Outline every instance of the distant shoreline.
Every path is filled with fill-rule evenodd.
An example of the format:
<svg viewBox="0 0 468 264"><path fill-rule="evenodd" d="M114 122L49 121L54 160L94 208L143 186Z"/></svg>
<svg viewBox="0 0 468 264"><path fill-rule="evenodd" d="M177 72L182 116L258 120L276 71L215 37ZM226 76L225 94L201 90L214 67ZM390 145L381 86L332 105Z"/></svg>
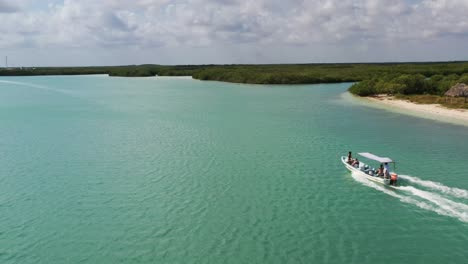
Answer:
<svg viewBox="0 0 468 264"><path fill-rule="evenodd" d="M129 77L176 76L190 76L194 79L202 80L219 81L234 83L257 84L306 84L358 82L371 80L377 76L389 76L422 75L426 77L437 75L459 75L468 74L468 62L456 62L425 62L403 63L340 63L318 64L263 64L197 65L159 65L155 64L112 66L59 67L32 67L0 68L0 76L25 76L58 75L106 74L110 76Z"/></svg>
<svg viewBox="0 0 468 264"><path fill-rule="evenodd" d="M400 113L408 115L450 123L468 126L468 110L462 109L452 109L444 107L438 104L418 104L405 100L397 99L393 96L379 95L380 96L366 97L357 97L369 103L368 105L386 110Z"/></svg>

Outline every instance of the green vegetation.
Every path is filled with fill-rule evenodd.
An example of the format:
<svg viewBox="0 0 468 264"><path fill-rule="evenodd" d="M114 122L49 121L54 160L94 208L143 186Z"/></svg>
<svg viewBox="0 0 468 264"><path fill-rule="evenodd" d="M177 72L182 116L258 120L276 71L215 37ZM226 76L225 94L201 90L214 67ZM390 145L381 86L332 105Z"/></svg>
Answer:
<svg viewBox="0 0 468 264"><path fill-rule="evenodd" d="M167 66L159 65L141 65L137 66L125 66L111 67L108 73L111 76L134 77L139 77L156 76L154 75L163 76L192 76L194 72L202 67L207 67L209 66L186 65Z"/></svg>
<svg viewBox="0 0 468 264"><path fill-rule="evenodd" d="M10 69L0 68L0 76L25 76L48 75L74 75L97 74L107 74L111 76L136 77L142 77L159 75L164 76L171 76L192 75L194 70L200 68L200 66L172 66L150 65L132 65L128 66L109 66L87 67L40 67L32 68L34 67L22 68L8 68Z"/></svg>
<svg viewBox="0 0 468 264"><path fill-rule="evenodd" d="M322 83L351 82L365 81L363 83L374 84L381 81L387 82L391 79L393 87L389 84L385 89L392 90L402 90L401 83L411 84L413 77L417 79L432 77L438 84L444 81L450 82L454 78L458 79L464 77L463 81L468 81L468 76L462 74L468 73L468 62L443 62L439 63L386 63L364 64L291 64L269 65L178 65L174 66L154 65L105 66L101 67L48 67L0 69L0 75L66 75L89 74L108 74L112 76L140 77L145 76L192 76L196 79L242 83L263 84L299 84ZM367 85L361 85L360 89L364 90ZM400 77L403 80L393 80Z"/></svg>
<svg viewBox="0 0 468 264"><path fill-rule="evenodd" d="M468 109L468 103L465 103L465 102L464 98L460 97L450 98L442 96L425 94L419 95L403 95L399 94L395 96L395 98L403 100L407 100L414 103L421 104L439 104L449 108L455 108L459 109L463 108Z"/></svg>
<svg viewBox="0 0 468 264"><path fill-rule="evenodd" d="M437 75L446 76L452 74L461 75L468 72L468 62L447 62L445 63L392 63L370 64L307 64L285 65L232 65L216 66L208 68L202 68L194 72L193 77L202 80L212 80L242 83L265 84L300 84L323 83L370 81L376 78L392 79L401 75L407 75L411 76L420 75L427 77ZM364 87L372 86L363 84L360 88L365 94ZM372 94L372 89L366 93ZM399 87L395 87L391 89L396 89Z"/></svg>
<svg viewBox="0 0 468 264"><path fill-rule="evenodd" d="M97 67L49 67L0 69L0 75L66 75L89 74L108 74L112 76L138 77L149 76L191 76L196 79L241 83L262 84L303 84L349 82L356 82L350 89L351 93L361 96L369 96L377 94L410 95L434 95L431 102L434 102L435 98L444 94L450 87L459 82L468 84L468 62L432 62L430 63L380 63L368 64L364 63L350 64L291 64L269 65L178 65L174 66L154 65L140 65Z"/></svg>
<svg viewBox="0 0 468 264"><path fill-rule="evenodd" d="M299 64L297 65L231 65L215 66L207 68L202 68L194 72L193 76L195 79L220 81L240 83L263 84L301 84L324 83L352 82L360 80L368 76L365 68L360 65L350 64Z"/></svg>
<svg viewBox="0 0 468 264"><path fill-rule="evenodd" d="M36 68L30 67L25 68L10 68L6 69L4 68L0 68L0 76L26 76L47 75L74 75L97 74L107 74L107 67L40 67Z"/></svg>
<svg viewBox="0 0 468 264"><path fill-rule="evenodd" d="M427 76L419 73L417 74L384 74L367 79L355 84L350 88L350 92L362 96L366 96L378 94L409 95L419 94L442 95L456 83L468 83L468 73L464 73L461 75L454 73L448 75L436 74L431 76Z"/></svg>

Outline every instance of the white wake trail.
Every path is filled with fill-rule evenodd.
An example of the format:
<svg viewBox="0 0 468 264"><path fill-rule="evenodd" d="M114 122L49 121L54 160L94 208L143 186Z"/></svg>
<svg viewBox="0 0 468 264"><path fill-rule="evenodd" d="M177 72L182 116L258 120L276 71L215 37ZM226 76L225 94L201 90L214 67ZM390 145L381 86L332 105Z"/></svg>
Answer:
<svg viewBox="0 0 468 264"><path fill-rule="evenodd" d="M443 214L450 216L455 217L464 222L468 222L468 205L450 200L439 195L435 193L418 189L412 186L403 186L398 189L410 192L412 194L435 204L441 212L445 212Z"/></svg>
<svg viewBox="0 0 468 264"><path fill-rule="evenodd" d="M420 190L411 186L406 186L398 187L398 190L402 190L413 195L402 194L392 189L387 188L379 184L370 181L353 172L352 177L357 181L364 185L372 188L394 197L405 203L416 205L417 207L434 212L441 215L452 217L464 222L468 222L468 205L452 201L434 193ZM416 199L413 197L418 197L429 202L427 202Z"/></svg>
<svg viewBox="0 0 468 264"><path fill-rule="evenodd" d="M438 209L435 207L425 202L414 199L409 196L401 195L394 191L378 184L370 181L358 175L353 172L352 177L357 181L364 185L372 188L382 192L389 195L397 198L401 201L407 203L415 205L423 209L428 210L434 211Z"/></svg>
<svg viewBox="0 0 468 264"><path fill-rule="evenodd" d="M429 181L420 179L420 178L407 175L399 175L400 178L412 183L428 188L434 190L439 191L442 193L453 196L459 198L463 198L468 199L468 190L467 190L451 187L446 186L441 183L437 182Z"/></svg>

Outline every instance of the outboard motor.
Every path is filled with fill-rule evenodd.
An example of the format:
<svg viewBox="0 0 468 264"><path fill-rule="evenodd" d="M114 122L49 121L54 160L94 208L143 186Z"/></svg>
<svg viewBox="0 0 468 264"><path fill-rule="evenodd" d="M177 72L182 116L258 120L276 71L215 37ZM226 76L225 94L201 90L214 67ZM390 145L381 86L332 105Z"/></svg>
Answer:
<svg viewBox="0 0 468 264"><path fill-rule="evenodd" d="M398 179L398 175L395 173L391 173L390 184L396 186L396 185Z"/></svg>

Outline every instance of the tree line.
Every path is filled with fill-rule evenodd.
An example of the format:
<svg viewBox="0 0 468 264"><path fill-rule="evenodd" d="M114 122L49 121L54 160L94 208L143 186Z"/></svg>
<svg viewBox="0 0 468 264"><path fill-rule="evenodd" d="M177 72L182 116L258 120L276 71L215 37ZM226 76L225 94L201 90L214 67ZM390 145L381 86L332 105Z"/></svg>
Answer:
<svg viewBox="0 0 468 264"><path fill-rule="evenodd" d="M462 74L451 74L447 75L437 74L430 76L426 76L422 74L385 74L361 81L352 85L349 91L354 94L361 96L369 96L378 94L407 95L423 94L442 95L454 85L458 83L463 83L468 84L468 73Z"/></svg>
<svg viewBox="0 0 468 264"><path fill-rule="evenodd" d="M383 93L408 95L413 94L424 94L441 95L457 82L468 83L468 62L428 62L426 63L346 63L324 64L279 64L257 65L159 65L152 64L140 65L90 67L48 67L0 69L0 76L10 75L67 75L90 74L107 74L111 76L135 77L156 76L191 76L196 79L228 82L258 84L305 84L351 82L355 82L350 89L354 95L366 96Z"/></svg>

